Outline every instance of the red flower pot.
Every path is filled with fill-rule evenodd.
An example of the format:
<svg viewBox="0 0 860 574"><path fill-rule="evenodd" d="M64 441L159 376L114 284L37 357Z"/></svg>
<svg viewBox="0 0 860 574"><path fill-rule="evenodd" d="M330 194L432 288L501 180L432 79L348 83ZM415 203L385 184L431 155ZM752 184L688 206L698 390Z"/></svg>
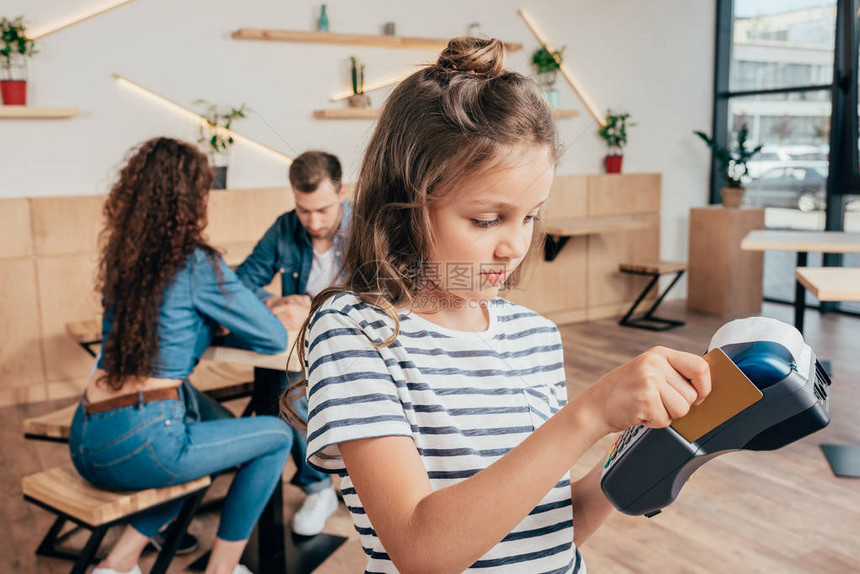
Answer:
<svg viewBox="0 0 860 574"><path fill-rule="evenodd" d="M26 105L26 94L27 82L23 80L2 80L0 83L0 94L2 94L2 100L4 105Z"/></svg>
<svg viewBox="0 0 860 574"><path fill-rule="evenodd" d="M622 164L623 156L619 155L610 155L605 157L605 163L606 173L621 173Z"/></svg>

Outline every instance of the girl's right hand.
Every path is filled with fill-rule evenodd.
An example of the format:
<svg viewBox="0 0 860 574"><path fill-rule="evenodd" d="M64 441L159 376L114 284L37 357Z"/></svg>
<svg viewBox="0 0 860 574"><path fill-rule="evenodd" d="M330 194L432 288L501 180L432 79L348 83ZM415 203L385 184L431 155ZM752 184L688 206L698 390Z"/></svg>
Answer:
<svg viewBox="0 0 860 574"><path fill-rule="evenodd" d="M672 420L686 415L691 406L700 404L711 391L711 383L709 365L701 356L660 347L654 347L605 375L582 394L593 430L600 436L619 431L638 424L653 428L662 428L668 426Z"/></svg>

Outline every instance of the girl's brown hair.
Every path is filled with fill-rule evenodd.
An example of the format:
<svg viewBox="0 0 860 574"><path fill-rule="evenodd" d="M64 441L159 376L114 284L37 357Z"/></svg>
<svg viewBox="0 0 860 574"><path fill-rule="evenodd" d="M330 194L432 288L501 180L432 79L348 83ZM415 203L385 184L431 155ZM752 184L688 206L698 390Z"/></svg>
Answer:
<svg viewBox="0 0 860 574"><path fill-rule="evenodd" d="M158 317L165 290L196 247L203 247L214 264L218 253L204 241L203 232L207 222L207 205L213 174L205 155L191 144L160 136L145 142L131 152L108 196L104 207L105 225L101 235L102 249L100 258L97 285L103 295L103 310L113 322L102 352L105 374L99 381L118 391L128 379L141 379L152 375L158 348Z"/></svg>
<svg viewBox="0 0 860 574"><path fill-rule="evenodd" d="M400 83L387 100L365 154L355 188L353 230L345 254L341 282L319 293L313 300L310 316L330 297L342 291L353 291L360 299L385 311L395 322L395 333L381 345L391 344L400 330L396 307L410 306L420 287L422 269L433 240L429 209L431 202L452 191L462 178L498 166L506 151L523 146L547 146L554 164L560 153L552 113L537 84L523 75L504 70L505 45L500 40L463 37L452 39L435 64L423 68ZM306 374L283 395L282 405L292 425L303 426L291 404L306 386ZM303 365L309 318L300 330L295 348ZM506 288L517 284L522 265L506 280ZM540 231L536 229L529 255L540 247Z"/></svg>

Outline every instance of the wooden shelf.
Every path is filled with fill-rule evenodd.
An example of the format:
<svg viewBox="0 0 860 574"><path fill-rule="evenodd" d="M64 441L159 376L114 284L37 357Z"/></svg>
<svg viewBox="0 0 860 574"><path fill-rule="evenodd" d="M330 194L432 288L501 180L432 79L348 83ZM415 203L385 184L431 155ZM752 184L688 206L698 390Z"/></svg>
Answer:
<svg viewBox="0 0 860 574"><path fill-rule="evenodd" d="M575 117L579 115L579 110L567 110L557 109L553 111L554 115L556 119L563 119L568 118Z"/></svg>
<svg viewBox="0 0 860 574"><path fill-rule="evenodd" d="M620 217L601 217L553 219L548 220L544 225L544 229L547 234L565 237L572 237L644 229L650 226L648 222L640 219L636 219L630 216Z"/></svg>
<svg viewBox="0 0 860 574"><path fill-rule="evenodd" d="M401 49L418 49L439 51L446 47L449 39L408 37L389 35L346 34L340 33L309 31L299 31L243 28L232 32L232 39L289 42L353 45ZM505 46L509 52L522 50L523 44L506 42Z"/></svg>
<svg viewBox="0 0 860 574"><path fill-rule="evenodd" d="M312 115L318 119L335 119L339 120L358 119L377 119L381 111L379 108L334 108L332 109L315 110Z"/></svg>
<svg viewBox="0 0 860 574"><path fill-rule="evenodd" d="M335 108L333 109L314 110L313 116L318 119L342 120L357 119L377 119L381 110L376 108ZM574 110L552 110L556 119L562 119L579 116L579 111Z"/></svg>
<svg viewBox="0 0 860 574"><path fill-rule="evenodd" d="M0 106L0 119L55 119L70 118L77 115L79 109L72 107L44 107L22 106L5 106Z"/></svg>

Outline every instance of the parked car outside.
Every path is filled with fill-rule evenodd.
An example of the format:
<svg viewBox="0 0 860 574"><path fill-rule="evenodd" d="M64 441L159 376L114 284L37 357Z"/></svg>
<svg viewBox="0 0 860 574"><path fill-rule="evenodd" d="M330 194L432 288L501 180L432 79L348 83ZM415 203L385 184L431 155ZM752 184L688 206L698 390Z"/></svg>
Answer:
<svg viewBox="0 0 860 574"><path fill-rule="evenodd" d="M825 149L820 146L810 145L767 145L747 163L749 177L756 179L772 169L785 166L793 166L804 167L809 166L828 167L828 155Z"/></svg>
<svg viewBox="0 0 860 574"><path fill-rule="evenodd" d="M821 167L815 162L811 165L785 165L771 169L761 174L759 178L748 183L746 187L745 204L756 206L777 207L798 209L805 212L824 209L826 204L825 193L827 178L827 166Z"/></svg>

